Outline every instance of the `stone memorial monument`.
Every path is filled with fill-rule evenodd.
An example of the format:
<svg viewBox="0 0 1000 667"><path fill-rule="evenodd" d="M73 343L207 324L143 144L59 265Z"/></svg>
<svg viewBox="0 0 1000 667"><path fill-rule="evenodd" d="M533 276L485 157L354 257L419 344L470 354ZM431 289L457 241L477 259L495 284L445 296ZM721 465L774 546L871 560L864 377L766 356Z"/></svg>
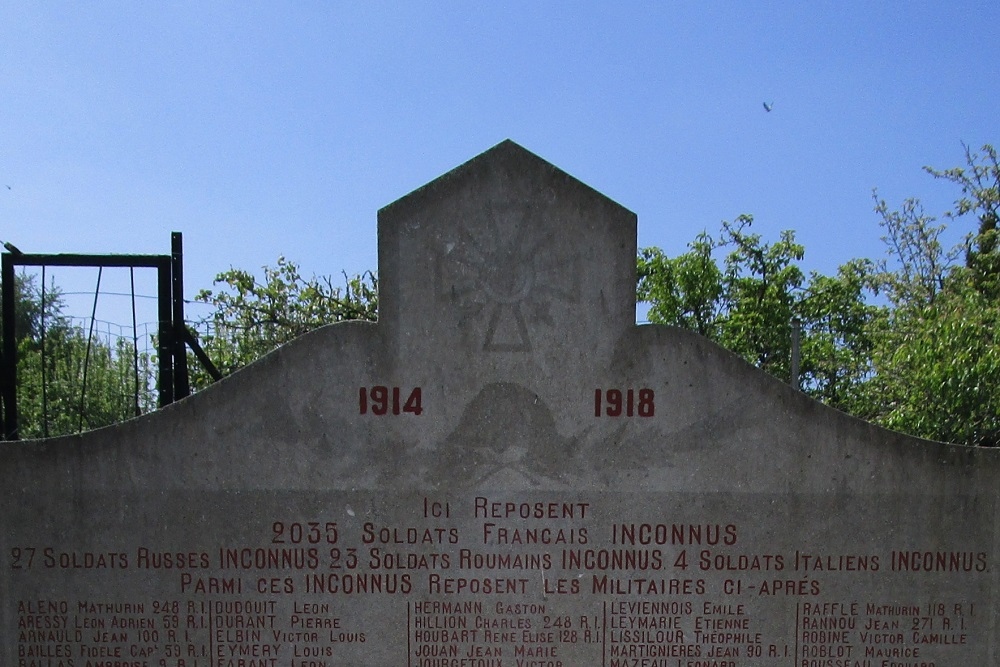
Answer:
<svg viewBox="0 0 1000 667"><path fill-rule="evenodd" d="M137 420L80 436L0 445L0 638L0 665L14 667L974 667L998 665L998 458L996 452L922 441L886 431L822 406L689 331L634 323L636 215L510 141L506 141L379 211L380 322L336 324L308 334L195 396Z"/></svg>

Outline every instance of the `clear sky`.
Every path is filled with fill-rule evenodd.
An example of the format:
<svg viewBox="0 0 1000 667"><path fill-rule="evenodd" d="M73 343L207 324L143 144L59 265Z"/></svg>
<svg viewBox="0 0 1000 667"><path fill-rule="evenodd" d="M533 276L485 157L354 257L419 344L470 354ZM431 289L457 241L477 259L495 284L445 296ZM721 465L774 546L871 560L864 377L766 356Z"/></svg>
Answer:
<svg viewBox="0 0 1000 667"><path fill-rule="evenodd" d="M51 2L8 0L0 4L0 237L27 252L167 253L171 230L184 232L187 298L230 266L255 270L282 255L301 264L305 275L351 273L376 268L376 211L382 207L508 137L638 213L640 245L657 245L676 255L700 230L718 231L720 221L751 212L755 229L773 241L781 229L794 229L806 248L805 268L830 273L849 258L883 256L871 192L876 187L891 204L919 195L931 213L941 213L958 193L922 172L922 166L949 167L962 163L963 144L1000 143L1000 4L994 0L933 2L428 2ZM67 291L93 289L95 271L53 273ZM104 277L104 289L121 291L122 278ZM156 293L140 281L140 293Z"/></svg>

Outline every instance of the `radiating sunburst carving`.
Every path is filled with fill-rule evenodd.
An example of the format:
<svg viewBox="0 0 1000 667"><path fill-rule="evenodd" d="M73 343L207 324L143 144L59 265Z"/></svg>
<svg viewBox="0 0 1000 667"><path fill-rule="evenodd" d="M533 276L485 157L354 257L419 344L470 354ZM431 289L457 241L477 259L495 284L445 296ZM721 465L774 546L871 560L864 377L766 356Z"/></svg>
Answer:
<svg viewBox="0 0 1000 667"><path fill-rule="evenodd" d="M483 349L487 351L507 351L526 352L532 350L531 331L540 324L550 326L554 324L550 309L555 302L576 302L578 293L577 254L571 250L573 239L558 239L551 225L543 225L534 217L535 209L530 203L503 203L489 204L483 211L486 221L461 224L451 238L444 238L439 273L442 296L453 299L459 307L463 320L477 320L484 326Z"/></svg>

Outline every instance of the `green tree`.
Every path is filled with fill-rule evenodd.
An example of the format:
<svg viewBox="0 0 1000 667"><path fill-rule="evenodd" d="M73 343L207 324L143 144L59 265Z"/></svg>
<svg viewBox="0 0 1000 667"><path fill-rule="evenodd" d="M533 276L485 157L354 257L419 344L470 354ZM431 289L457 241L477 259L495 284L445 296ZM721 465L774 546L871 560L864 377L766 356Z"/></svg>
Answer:
<svg viewBox="0 0 1000 667"><path fill-rule="evenodd" d="M810 274L807 288L798 294L794 309L802 325L800 379L802 390L833 407L862 417L867 411L864 388L872 373L873 331L878 330L888 313L887 308L868 303L874 292L873 278L875 265L869 260L857 259L840 266L835 276L827 276L814 272Z"/></svg>
<svg viewBox="0 0 1000 667"><path fill-rule="evenodd" d="M687 328L716 341L719 335L719 323L724 307L723 297L724 293L723 274L713 257L717 242L704 231L688 246L688 251L675 258L668 258L659 247L649 247L641 249L638 256L638 276L637 299L650 305L647 315L650 322Z"/></svg>
<svg viewBox="0 0 1000 667"><path fill-rule="evenodd" d="M350 277L344 274L344 285L335 285L332 279L326 276L303 278L296 263L279 256L276 266L265 266L263 282L247 271L233 268L217 275L214 285L222 285L221 289L199 291L195 300L214 306L213 314L197 325L199 342L210 358L223 374L228 374L248 364L279 346L320 326L348 320L373 320L377 319L378 291L377 277L370 272ZM188 365L192 370L192 387L204 387L210 380L197 362L193 361Z"/></svg>
<svg viewBox="0 0 1000 667"><path fill-rule="evenodd" d="M864 416L889 428L936 440L986 446L1000 446L1000 313L996 305L975 290L957 286L944 290L932 303L895 310L873 354L875 373L867 387L873 414Z"/></svg>
<svg viewBox="0 0 1000 667"><path fill-rule="evenodd" d="M702 232L681 256L668 258L656 247L639 251L637 298L650 304L649 320L693 329L741 355L749 362L781 379L788 379L790 323L795 318L802 324L800 381L804 391L837 408L897 430L932 439L979 445L1000 446L1000 241L997 234L1000 205L1000 169L996 151L988 144L977 154L965 148L966 166L940 171L926 167L928 173L956 184L962 193L944 217L953 222L974 214L978 224L962 244L946 249L942 239L947 226L925 212L919 200L910 198L894 209L875 194L875 209L883 229L887 256L881 260L854 259L841 266L833 277L812 272L806 280L798 266L804 252L791 232L784 232L774 244L748 232L752 219L747 215L724 225L717 239Z"/></svg>
<svg viewBox="0 0 1000 667"><path fill-rule="evenodd" d="M940 171L927 167L929 173L957 184L962 193L945 217L953 221L975 213L978 228L967 236L965 242L945 251L939 238L946 227L924 213L917 200L907 200L899 210L892 210L876 197L876 209L885 230L889 261L881 263L876 280L891 304L889 314L875 334L876 345L872 354L874 371L868 386L869 418L888 427L932 439L986 446L1000 446L1000 336L996 333L1000 318L1000 250L997 246L997 214L1000 197L1000 171L995 150L987 144L980 155L965 149L966 166Z"/></svg>
<svg viewBox="0 0 1000 667"><path fill-rule="evenodd" d="M954 219L971 214L977 218L979 228L968 238L965 253L966 264L973 287L983 295L994 299L1000 297L1000 218L1000 163L996 149L988 144L983 146L980 153L972 152L968 146L964 146L966 166L938 171L928 166L924 169L937 178L945 179L959 186L963 195L956 200L953 210L945 215Z"/></svg>
<svg viewBox="0 0 1000 667"><path fill-rule="evenodd" d="M147 354L136 355L133 342L122 339L112 341L92 336L65 317L61 292L54 284L46 287L44 298L32 275L17 274L15 286L16 310L18 409L19 432L20 438L36 438L70 434L119 422L154 409L155 399L152 389L152 362Z"/></svg>
<svg viewBox="0 0 1000 667"><path fill-rule="evenodd" d="M61 290L52 282L46 287L44 294L37 282L37 275L21 272L14 275L15 315L15 336L18 343L25 340L38 340L41 334L42 326L63 320L62 315L64 300Z"/></svg>
<svg viewBox="0 0 1000 667"><path fill-rule="evenodd" d="M804 391L840 409L857 409L858 387L871 372L870 323L883 314L879 308L866 303L873 290L871 261L855 260L844 265L833 278L812 272L806 279L799 265L805 252L790 230L781 233L776 243L765 243L759 234L748 233L753 217L744 214L731 223L724 221L717 238L702 231L681 255L671 259L655 246L639 251L637 299L649 304L649 321L691 329L733 351L752 364L787 382L790 378L792 322L798 320L801 326L800 378Z"/></svg>
<svg viewBox="0 0 1000 667"><path fill-rule="evenodd" d="M790 372L792 321L796 314L796 293L805 279L798 263L804 257L804 248L795 241L793 231L782 231L776 243L763 243L759 234L747 233L753 219L748 215L740 215L734 223L723 222L723 245L730 249L724 260L724 292L725 314L721 321L719 342L763 370L777 377L788 379Z"/></svg>
<svg viewBox="0 0 1000 667"><path fill-rule="evenodd" d="M960 253L960 248L944 249L941 238L947 226L943 224L935 224L937 219L926 214L919 200L910 198L904 201L900 209L894 210L874 192L876 214L880 216L880 224L885 231L882 240L887 248L887 258L877 263L874 275L877 289L889 299L895 308L918 307L933 303L938 294L942 291Z"/></svg>

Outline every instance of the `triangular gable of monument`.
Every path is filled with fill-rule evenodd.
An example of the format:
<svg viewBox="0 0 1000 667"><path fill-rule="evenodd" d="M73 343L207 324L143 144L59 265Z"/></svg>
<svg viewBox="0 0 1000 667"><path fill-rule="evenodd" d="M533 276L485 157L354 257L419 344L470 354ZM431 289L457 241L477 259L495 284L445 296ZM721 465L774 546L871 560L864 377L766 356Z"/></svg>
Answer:
<svg viewBox="0 0 1000 667"><path fill-rule="evenodd" d="M509 139L379 211L380 323L392 328L400 345L416 354L429 353L428 345L452 352L460 349L488 357L503 353L528 354L547 348L574 346L601 346L634 323L636 215L513 142Z"/></svg>

